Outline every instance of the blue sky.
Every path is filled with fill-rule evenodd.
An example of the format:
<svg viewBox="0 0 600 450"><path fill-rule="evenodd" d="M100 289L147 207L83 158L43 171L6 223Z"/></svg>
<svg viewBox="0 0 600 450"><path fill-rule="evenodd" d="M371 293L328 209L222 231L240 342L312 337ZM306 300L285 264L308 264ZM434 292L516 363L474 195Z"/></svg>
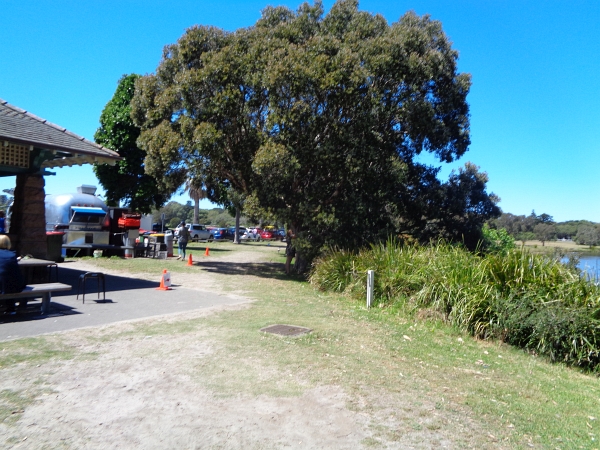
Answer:
<svg viewBox="0 0 600 450"><path fill-rule="evenodd" d="M439 20L460 54L459 71L471 73L473 84L468 100L471 108L471 148L459 162L442 168L442 179L452 170L470 160L489 174L488 190L500 195L502 211L518 214L548 213L558 221L582 219L600 222L600 113L600 1L508 0L398 1L362 0L359 9L382 14L391 24L409 9ZM176 41L193 24L213 25L229 30L254 25L264 6L284 4L295 9L301 2L283 1L210 1L106 0L93 2L52 0L0 0L2 27L0 51L0 98L92 140L102 109L114 93L118 79L125 73L153 73L159 62L163 46ZM71 192L80 184L98 184L90 166L55 169L56 176L46 178L46 192L52 194ZM0 191L14 186L14 177L0 178ZM174 196L174 200L185 202L188 196ZM323 1L327 11L334 2Z"/></svg>

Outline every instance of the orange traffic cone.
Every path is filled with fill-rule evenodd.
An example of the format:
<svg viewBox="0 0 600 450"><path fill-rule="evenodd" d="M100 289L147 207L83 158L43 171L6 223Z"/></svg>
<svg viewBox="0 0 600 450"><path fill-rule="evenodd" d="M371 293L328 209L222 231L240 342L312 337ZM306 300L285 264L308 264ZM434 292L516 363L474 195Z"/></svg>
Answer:
<svg viewBox="0 0 600 450"><path fill-rule="evenodd" d="M209 247L206 247L205 254L205 256L210 256L209 249Z"/></svg>
<svg viewBox="0 0 600 450"><path fill-rule="evenodd" d="M171 286L170 273L166 270L168 269L164 269L162 275L161 274L160 286L155 289L160 290L171 290Z"/></svg>
<svg viewBox="0 0 600 450"><path fill-rule="evenodd" d="M193 259L191 253L188 258L187 266L193 266Z"/></svg>

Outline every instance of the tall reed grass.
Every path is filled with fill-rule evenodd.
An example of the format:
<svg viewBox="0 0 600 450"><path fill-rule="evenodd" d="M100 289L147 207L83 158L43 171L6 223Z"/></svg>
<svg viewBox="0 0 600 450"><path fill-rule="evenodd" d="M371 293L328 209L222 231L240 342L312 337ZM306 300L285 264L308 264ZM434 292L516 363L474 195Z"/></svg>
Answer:
<svg viewBox="0 0 600 450"><path fill-rule="evenodd" d="M375 300L380 304L402 308L411 313L421 310L427 310L480 339L500 339L506 342L549 357L552 361L560 361L600 373L600 288L585 280L574 270L549 257L534 255L523 249L515 249L499 254L476 255L460 247L441 243L425 247L405 246L392 240L355 253L333 249L316 261L310 277L311 283L323 290L341 292L363 302L366 296L366 270L375 270Z"/></svg>

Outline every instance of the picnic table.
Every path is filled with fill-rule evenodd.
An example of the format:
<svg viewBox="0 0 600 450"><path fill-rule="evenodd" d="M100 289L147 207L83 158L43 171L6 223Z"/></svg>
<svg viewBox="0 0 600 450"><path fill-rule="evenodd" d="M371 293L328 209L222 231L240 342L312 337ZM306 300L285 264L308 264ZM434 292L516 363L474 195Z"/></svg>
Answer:
<svg viewBox="0 0 600 450"><path fill-rule="evenodd" d="M27 285L28 284L35 283L41 281L46 282L50 282L52 268L55 268L56 280L58 282L58 266L55 261L33 258L23 258L17 262ZM40 269L43 268L43 273Z"/></svg>

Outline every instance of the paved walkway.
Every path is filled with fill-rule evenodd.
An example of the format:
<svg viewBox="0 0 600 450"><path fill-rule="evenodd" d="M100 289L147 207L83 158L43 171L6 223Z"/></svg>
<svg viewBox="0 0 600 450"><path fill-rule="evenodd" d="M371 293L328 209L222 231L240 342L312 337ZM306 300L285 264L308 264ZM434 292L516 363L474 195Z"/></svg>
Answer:
<svg viewBox="0 0 600 450"><path fill-rule="evenodd" d="M33 300L26 311L10 314L0 314L0 341L4 341L85 327L105 325L116 322L195 310L213 307L240 304L248 301L233 296L221 295L210 292L183 288L176 285L169 291L156 290L159 283L106 274L106 301L101 292L98 300L96 279L88 279L84 304L81 295L76 300L78 277L84 272L60 266L60 282L71 285L74 289L53 295L50 310L45 316L40 313L40 300Z"/></svg>

